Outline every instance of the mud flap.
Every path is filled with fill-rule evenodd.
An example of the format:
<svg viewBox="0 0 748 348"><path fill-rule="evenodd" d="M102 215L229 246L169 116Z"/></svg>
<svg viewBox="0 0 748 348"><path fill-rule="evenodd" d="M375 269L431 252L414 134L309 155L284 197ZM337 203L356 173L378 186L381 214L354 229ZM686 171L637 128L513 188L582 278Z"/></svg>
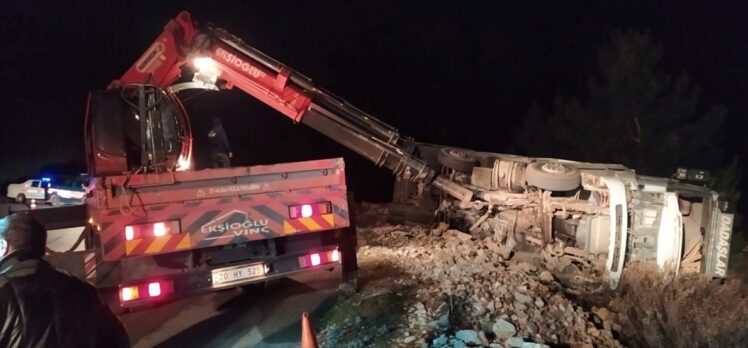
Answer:
<svg viewBox="0 0 748 348"><path fill-rule="evenodd" d="M352 192L348 192L348 201L350 226L340 230L340 240L339 247L342 257L341 271L343 284L341 285L343 292L350 293L357 291L358 280L357 247L357 231L355 222L357 214Z"/></svg>

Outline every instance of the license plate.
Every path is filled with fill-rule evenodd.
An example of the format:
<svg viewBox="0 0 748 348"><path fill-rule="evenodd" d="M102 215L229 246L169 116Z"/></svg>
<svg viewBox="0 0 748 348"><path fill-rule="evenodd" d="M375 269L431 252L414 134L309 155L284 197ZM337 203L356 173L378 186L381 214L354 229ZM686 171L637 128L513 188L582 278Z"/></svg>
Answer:
<svg viewBox="0 0 748 348"><path fill-rule="evenodd" d="M229 269L218 269L212 271L212 284L215 286L261 276L265 274L265 266L262 264L256 264L254 265L236 267Z"/></svg>

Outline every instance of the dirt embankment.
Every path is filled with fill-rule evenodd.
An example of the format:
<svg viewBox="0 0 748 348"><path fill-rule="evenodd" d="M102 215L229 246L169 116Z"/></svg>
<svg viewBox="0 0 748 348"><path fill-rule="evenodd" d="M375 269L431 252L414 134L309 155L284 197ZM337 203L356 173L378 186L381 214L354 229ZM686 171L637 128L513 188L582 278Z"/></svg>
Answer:
<svg viewBox="0 0 748 348"><path fill-rule="evenodd" d="M637 265L628 268L618 289L583 292L562 285L561 277L545 270L543 260L528 263L501 259L492 243L444 226L433 228L422 226L391 226L382 223L387 212L375 206L363 206L364 218L359 220L361 241L359 259L361 263L362 287L359 293L341 300L320 324L323 346L380 347L459 347L479 346L502 347L607 347L620 346L643 347L748 347L748 298L744 287L737 281L713 281L695 277L680 277L666 283L653 266Z"/></svg>

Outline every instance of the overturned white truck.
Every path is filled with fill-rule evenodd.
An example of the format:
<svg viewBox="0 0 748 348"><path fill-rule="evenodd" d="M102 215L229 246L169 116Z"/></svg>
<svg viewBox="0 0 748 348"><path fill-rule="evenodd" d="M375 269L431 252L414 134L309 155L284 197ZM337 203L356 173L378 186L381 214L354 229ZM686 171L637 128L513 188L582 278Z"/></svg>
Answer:
<svg viewBox="0 0 748 348"><path fill-rule="evenodd" d="M589 163L481 152L421 143L415 145L416 155L456 183L471 190L473 194L463 201L425 185L402 179L396 181L393 203L389 205L391 220L428 220L435 217L457 224L478 238L489 238L500 245L504 257L510 257L514 251L532 246L604 265L604 275L611 288L616 288L626 266L634 262L654 262L665 275L699 272L709 277L726 277L733 220L733 215L725 213L726 205L715 191L675 179L637 175L635 171L622 165Z"/></svg>

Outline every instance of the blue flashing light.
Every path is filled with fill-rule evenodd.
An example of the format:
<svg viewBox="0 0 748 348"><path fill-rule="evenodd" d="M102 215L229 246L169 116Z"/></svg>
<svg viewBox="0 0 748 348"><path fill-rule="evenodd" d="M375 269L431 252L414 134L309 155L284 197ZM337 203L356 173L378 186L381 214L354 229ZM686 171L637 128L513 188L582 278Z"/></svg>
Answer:
<svg viewBox="0 0 748 348"><path fill-rule="evenodd" d="M47 177L43 177L42 180L44 182L51 182L51 178Z"/></svg>

